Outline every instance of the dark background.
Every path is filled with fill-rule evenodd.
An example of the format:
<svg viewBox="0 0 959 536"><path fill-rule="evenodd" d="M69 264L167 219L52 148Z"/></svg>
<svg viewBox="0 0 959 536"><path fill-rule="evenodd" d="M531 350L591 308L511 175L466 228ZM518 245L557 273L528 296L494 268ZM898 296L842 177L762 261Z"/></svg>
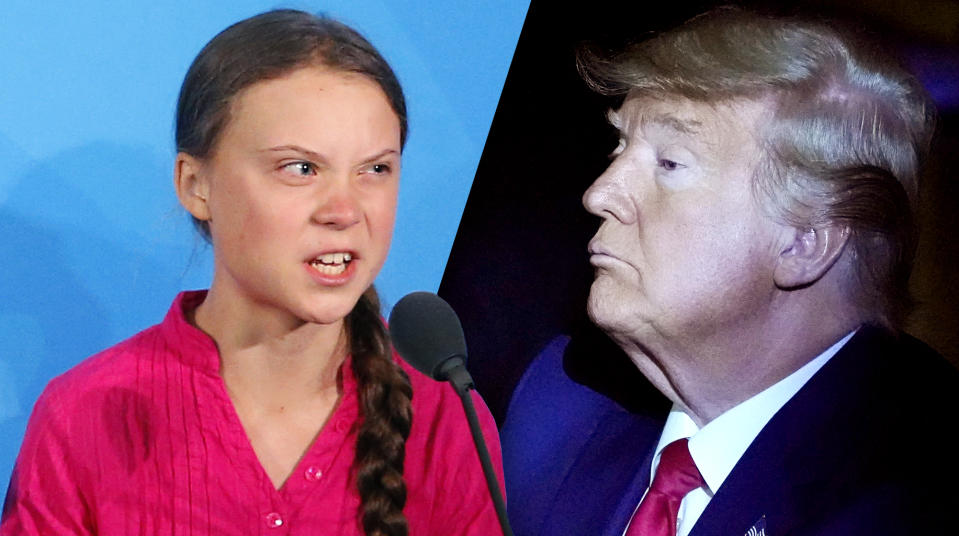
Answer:
<svg viewBox="0 0 959 536"><path fill-rule="evenodd" d="M573 333L589 350L571 373L577 380L600 387L628 406L636 403L637 385L645 382L623 354L588 322L584 307L592 275L585 247L599 223L581 207L581 194L607 166L607 155L615 146L616 136L605 120L605 111L618 102L590 93L575 72L575 48L585 41L613 51L653 31L667 29L719 3L704 1L674 1L665 3L589 1L574 9L556 2L532 0L439 292L459 313L468 341L472 375L498 421L502 422L513 389L531 359L558 333ZM959 226L959 185L952 175L959 162L959 2L879 0L844 2L737 2L760 11L821 15L870 29L917 73L937 102L940 113L939 131L932 161L927 166L921 211L922 237L912 285L920 304L906 328L959 365L959 286L956 282L959 248L952 235Z"/></svg>

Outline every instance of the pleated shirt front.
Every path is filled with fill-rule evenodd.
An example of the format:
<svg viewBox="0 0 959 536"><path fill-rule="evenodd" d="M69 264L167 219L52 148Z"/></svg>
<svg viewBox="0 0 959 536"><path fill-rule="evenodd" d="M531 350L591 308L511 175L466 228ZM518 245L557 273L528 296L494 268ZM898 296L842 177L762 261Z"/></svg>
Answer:
<svg viewBox="0 0 959 536"><path fill-rule="evenodd" d="M283 487L276 489L260 464L238 418L219 372L220 360L214 341L187 322L184 311L197 307L205 295L202 291L180 294L162 322L89 359L49 383L34 408L8 493L0 534L7 535L293 535L362 535L358 514L359 502L352 471L358 409L357 386L348 361L342 368L342 399ZM423 376L397 357L413 384L413 427L407 444L404 476L408 491L406 514L413 535L485 535L498 533L497 520L459 400L451 388ZM479 396L475 396L482 427L499 472L502 464L494 421Z"/></svg>

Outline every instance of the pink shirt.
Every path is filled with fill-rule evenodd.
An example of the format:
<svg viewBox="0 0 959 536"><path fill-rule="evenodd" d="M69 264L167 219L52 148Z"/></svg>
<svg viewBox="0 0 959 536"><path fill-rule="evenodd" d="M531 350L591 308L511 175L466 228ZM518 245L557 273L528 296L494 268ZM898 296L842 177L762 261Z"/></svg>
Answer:
<svg viewBox="0 0 959 536"><path fill-rule="evenodd" d="M343 366L343 399L282 488L275 489L255 455L218 373L220 362L213 340L185 320L183 308L192 309L203 299L204 292L186 292L177 297L164 321L89 359L49 383L34 408L14 472L0 528L0 535L313 535L363 535L358 519L359 500L351 474L356 436L351 427L358 417L357 387L349 366ZM452 388L423 376L397 357L413 383L413 427L406 446L405 477L409 496L404 511L409 520L411 536L496 535L500 529L460 402ZM501 454L494 421L479 396L474 396L484 433L502 483Z"/></svg>

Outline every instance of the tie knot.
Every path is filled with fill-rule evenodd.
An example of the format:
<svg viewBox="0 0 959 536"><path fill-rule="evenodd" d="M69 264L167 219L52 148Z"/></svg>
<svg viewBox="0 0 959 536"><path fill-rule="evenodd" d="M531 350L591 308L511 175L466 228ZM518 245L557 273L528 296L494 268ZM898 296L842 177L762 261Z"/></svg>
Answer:
<svg viewBox="0 0 959 536"><path fill-rule="evenodd" d="M683 497L692 490L705 484L688 450L688 440L684 438L671 443L664 448L651 486L636 512L627 529L626 536L675 536L677 531L677 516L679 507Z"/></svg>
<svg viewBox="0 0 959 536"><path fill-rule="evenodd" d="M663 449L653 482L650 491L654 491L676 500L680 500L689 492L705 483L690 454L688 447L688 440L684 438L670 443Z"/></svg>

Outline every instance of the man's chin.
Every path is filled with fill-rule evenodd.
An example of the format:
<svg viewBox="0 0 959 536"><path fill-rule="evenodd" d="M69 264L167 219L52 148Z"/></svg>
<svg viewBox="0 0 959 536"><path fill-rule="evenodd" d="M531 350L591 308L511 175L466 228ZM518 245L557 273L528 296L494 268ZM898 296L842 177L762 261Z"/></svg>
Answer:
<svg viewBox="0 0 959 536"><path fill-rule="evenodd" d="M592 322L598 327L609 335L614 337L618 334L624 333L628 330L621 312L607 300L597 297L596 299L592 293L587 303L587 313Z"/></svg>
<svg viewBox="0 0 959 536"><path fill-rule="evenodd" d="M630 317L630 312L625 309L631 305L626 298L627 292L620 287L607 280L597 279L591 286L587 301L587 312L591 320L598 326L602 328L611 327Z"/></svg>
<svg viewBox="0 0 959 536"><path fill-rule="evenodd" d="M604 301L596 290L596 283L594 283L587 299L587 305L586 310L588 316L593 323L599 327L605 329L605 324L604 320L609 317Z"/></svg>

